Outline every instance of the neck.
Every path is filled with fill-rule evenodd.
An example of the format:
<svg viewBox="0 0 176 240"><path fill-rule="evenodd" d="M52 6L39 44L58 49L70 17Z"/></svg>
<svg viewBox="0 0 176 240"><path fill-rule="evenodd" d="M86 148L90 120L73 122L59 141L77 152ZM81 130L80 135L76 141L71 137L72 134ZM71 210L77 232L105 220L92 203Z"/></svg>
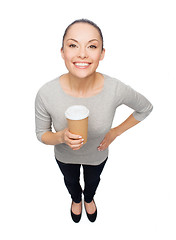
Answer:
<svg viewBox="0 0 176 240"><path fill-rule="evenodd" d="M70 73L68 73L68 78L71 91L72 91L81 95L85 95L87 93L92 90L96 80L97 74L96 72L94 73L88 77L84 78L79 78L74 76Z"/></svg>

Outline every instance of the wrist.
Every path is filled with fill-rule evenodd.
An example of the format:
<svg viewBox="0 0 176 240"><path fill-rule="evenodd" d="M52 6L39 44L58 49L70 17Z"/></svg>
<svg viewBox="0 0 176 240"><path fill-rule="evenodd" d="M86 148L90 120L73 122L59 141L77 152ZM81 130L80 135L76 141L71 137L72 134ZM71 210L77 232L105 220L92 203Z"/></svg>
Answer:
<svg viewBox="0 0 176 240"><path fill-rule="evenodd" d="M123 132L121 128L118 126L114 128L113 127L116 137L120 136Z"/></svg>
<svg viewBox="0 0 176 240"><path fill-rule="evenodd" d="M57 144L61 144L64 143L63 138L63 130L55 133L56 139Z"/></svg>

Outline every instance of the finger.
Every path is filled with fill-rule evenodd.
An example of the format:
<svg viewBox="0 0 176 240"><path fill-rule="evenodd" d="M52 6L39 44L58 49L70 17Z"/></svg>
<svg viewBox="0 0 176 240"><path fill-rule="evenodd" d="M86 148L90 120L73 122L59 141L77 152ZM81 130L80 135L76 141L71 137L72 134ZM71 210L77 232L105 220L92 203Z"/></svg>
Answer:
<svg viewBox="0 0 176 240"><path fill-rule="evenodd" d="M76 148L72 149L73 151L78 150L82 147L78 147L80 148Z"/></svg>
<svg viewBox="0 0 176 240"><path fill-rule="evenodd" d="M105 141L102 145L101 143L100 145L97 149L100 151L102 151L106 149L107 147L107 145Z"/></svg>
<svg viewBox="0 0 176 240"><path fill-rule="evenodd" d="M100 148L107 142L104 140L100 143L99 148Z"/></svg>
<svg viewBox="0 0 176 240"><path fill-rule="evenodd" d="M75 140L71 139L68 139L69 144L73 146L83 144L84 140L84 139Z"/></svg>
<svg viewBox="0 0 176 240"><path fill-rule="evenodd" d="M81 146L83 144L84 140L84 139L75 140L73 139L68 139L67 144L68 142L68 145L72 146L70 147L74 147Z"/></svg>
<svg viewBox="0 0 176 240"><path fill-rule="evenodd" d="M108 147L106 146L102 146L104 147L98 148L98 151L103 151Z"/></svg>
<svg viewBox="0 0 176 240"><path fill-rule="evenodd" d="M71 150L75 150L80 149L83 144L78 144L80 145L73 145L69 146L73 149Z"/></svg>
<svg viewBox="0 0 176 240"><path fill-rule="evenodd" d="M100 146L104 145L106 142L106 138L104 138L100 144Z"/></svg>
<svg viewBox="0 0 176 240"><path fill-rule="evenodd" d="M72 133L68 131L68 132L67 136L72 139L81 139L82 137L82 136L74 134L72 134Z"/></svg>

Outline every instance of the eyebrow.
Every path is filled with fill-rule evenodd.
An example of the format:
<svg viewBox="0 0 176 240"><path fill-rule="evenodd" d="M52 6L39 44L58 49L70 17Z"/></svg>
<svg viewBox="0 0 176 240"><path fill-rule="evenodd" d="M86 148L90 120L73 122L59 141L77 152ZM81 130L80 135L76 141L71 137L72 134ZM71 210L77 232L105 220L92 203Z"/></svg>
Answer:
<svg viewBox="0 0 176 240"><path fill-rule="evenodd" d="M93 39L88 42L97 41L99 42L97 39Z"/></svg>
<svg viewBox="0 0 176 240"><path fill-rule="evenodd" d="M77 42L78 44L78 41L74 39L70 38L72 39L68 39L67 41L71 40ZM87 42L97 41L100 42L96 39L93 39Z"/></svg>

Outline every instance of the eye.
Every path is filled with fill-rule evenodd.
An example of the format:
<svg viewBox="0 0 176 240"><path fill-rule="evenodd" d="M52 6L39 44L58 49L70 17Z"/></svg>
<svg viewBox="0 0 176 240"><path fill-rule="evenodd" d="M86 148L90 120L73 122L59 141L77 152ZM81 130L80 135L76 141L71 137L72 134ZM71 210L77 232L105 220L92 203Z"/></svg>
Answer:
<svg viewBox="0 0 176 240"><path fill-rule="evenodd" d="M77 46L74 44L70 44L69 47L74 48Z"/></svg>
<svg viewBox="0 0 176 240"><path fill-rule="evenodd" d="M90 45L89 48L98 48L94 45Z"/></svg>

